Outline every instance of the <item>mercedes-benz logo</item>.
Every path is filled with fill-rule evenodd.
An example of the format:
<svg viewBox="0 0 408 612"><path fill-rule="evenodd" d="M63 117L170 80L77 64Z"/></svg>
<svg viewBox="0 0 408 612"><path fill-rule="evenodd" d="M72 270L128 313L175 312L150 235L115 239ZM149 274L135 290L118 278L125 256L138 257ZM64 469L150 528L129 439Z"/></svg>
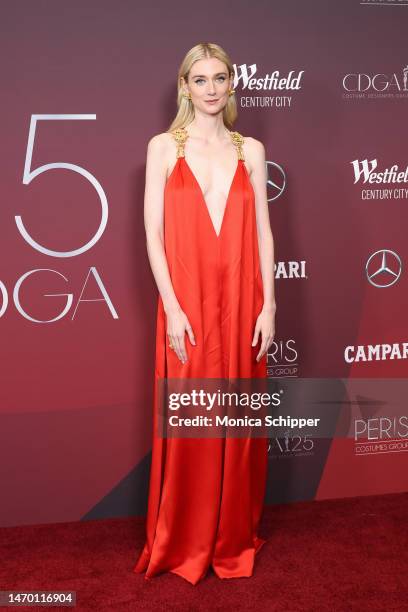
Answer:
<svg viewBox="0 0 408 612"><path fill-rule="evenodd" d="M382 249L372 254L367 261L366 266L366 273L368 281L375 287L384 288L388 287L396 283L400 276L402 271L402 263L400 257L393 251L386 249Z"/></svg>
<svg viewBox="0 0 408 612"><path fill-rule="evenodd" d="M267 186L268 194L272 194L267 201L270 202L276 200L283 192L286 186L286 176L282 167L275 163L276 162L266 161L267 179Z"/></svg>

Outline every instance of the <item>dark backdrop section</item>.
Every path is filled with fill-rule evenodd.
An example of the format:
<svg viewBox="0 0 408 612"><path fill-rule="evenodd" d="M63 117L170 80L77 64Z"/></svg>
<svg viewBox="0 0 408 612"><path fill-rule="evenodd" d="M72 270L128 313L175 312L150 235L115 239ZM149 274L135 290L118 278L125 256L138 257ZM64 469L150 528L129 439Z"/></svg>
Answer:
<svg viewBox="0 0 408 612"><path fill-rule="evenodd" d="M3 3L1 10L2 95L0 312L1 338L0 433L2 498L0 524L4 526L144 514L150 461L155 326L157 291L147 258L143 220L143 201L146 146L152 135L166 130L176 111L176 75L185 52L200 41L216 42L225 48L234 61L237 77L235 88L239 108L238 131L263 141L267 152L270 217L275 240L277 315L276 337L267 359L269 377L406 377L407 358L355 359L370 345L401 345L405 342L408 283L406 275L408 180L369 182L367 175L397 166L402 173L406 168L408 86L404 84L408 6L345 1L277 2L216 1L192 7L188 2L143 3L87 0L72 6L62 2ZM363 456L356 454L357 439L297 441L288 433L284 440L271 440L267 503L407 490L407 456L402 425L390 433L401 445L394 451L382 429ZM269 89L267 77L277 77Z"/></svg>

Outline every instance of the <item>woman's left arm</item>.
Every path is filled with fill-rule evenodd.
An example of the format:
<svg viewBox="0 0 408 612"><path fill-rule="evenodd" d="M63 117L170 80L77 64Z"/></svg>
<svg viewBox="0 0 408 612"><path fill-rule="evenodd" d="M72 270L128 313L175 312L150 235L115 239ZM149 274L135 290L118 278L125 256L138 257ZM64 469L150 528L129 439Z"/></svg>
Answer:
<svg viewBox="0 0 408 612"><path fill-rule="evenodd" d="M251 181L255 195L256 219L261 273L263 285L264 303L256 323L253 337L252 346L256 345L261 334L262 342L260 350L257 356L257 362L266 353L273 341L275 333L275 319L276 307L274 283L274 241L270 223L267 195L267 176L265 150L264 145L259 141L253 138L248 138L247 150L249 153L248 157L251 164Z"/></svg>

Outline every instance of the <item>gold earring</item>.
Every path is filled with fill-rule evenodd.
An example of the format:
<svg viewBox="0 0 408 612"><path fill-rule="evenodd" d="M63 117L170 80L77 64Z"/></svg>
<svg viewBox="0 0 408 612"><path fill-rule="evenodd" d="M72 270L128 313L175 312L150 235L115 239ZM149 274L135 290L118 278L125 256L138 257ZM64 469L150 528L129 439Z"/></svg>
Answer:
<svg viewBox="0 0 408 612"><path fill-rule="evenodd" d="M186 99L191 100L191 95L190 93L187 95L183 93L183 97L188 98Z"/></svg>
<svg viewBox="0 0 408 612"><path fill-rule="evenodd" d="M234 91L236 90L233 89L229 90L228 94L231 95L232 95L236 92Z"/></svg>

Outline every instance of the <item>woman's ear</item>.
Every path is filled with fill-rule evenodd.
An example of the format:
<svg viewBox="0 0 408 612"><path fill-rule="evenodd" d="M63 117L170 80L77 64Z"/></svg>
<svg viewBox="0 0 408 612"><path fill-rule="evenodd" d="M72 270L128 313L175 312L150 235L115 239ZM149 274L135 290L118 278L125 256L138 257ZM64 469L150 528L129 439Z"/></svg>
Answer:
<svg viewBox="0 0 408 612"><path fill-rule="evenodd" d="M184 77L181 77L180 80L182 92L184 95L188 95L188 93L189 93L187 89L186 84Z"/></svg>

